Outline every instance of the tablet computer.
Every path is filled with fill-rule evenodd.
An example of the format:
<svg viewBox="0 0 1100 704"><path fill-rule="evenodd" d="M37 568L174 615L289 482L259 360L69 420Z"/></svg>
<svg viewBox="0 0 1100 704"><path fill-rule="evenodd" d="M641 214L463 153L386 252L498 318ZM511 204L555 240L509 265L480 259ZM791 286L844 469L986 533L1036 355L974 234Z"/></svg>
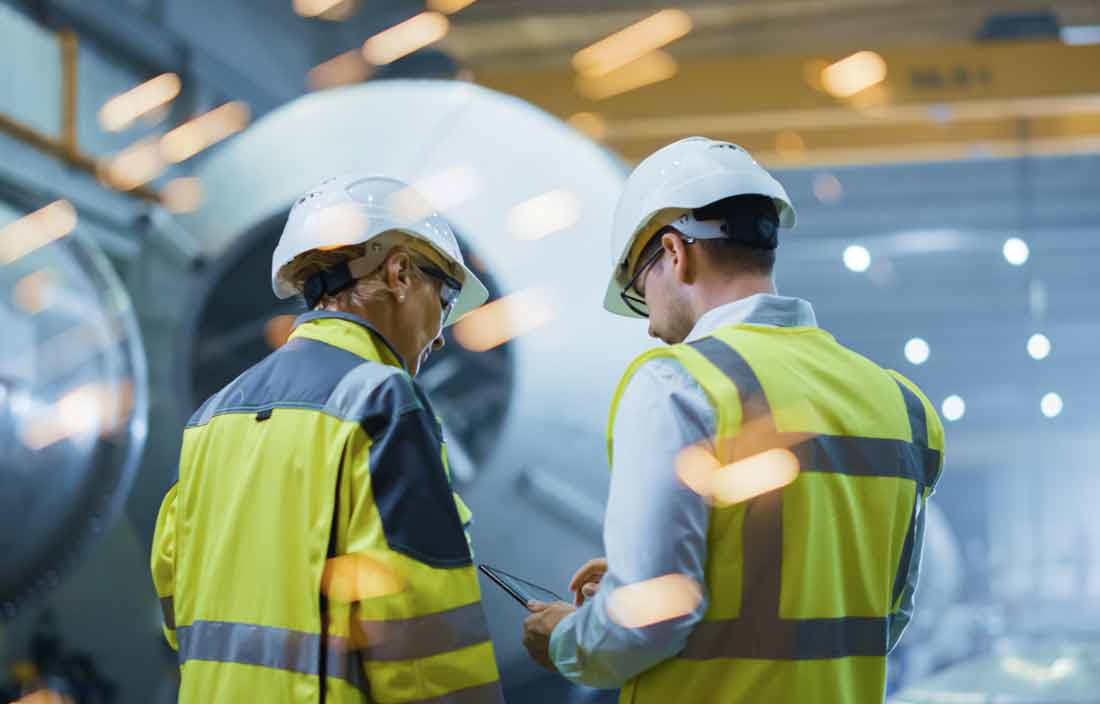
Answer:
<svg viewBox="0 0 1100 704"><path fill-rule="evenodd" d="M479 564L479 569L490 579L525 607L529 601L536 600L545 602L564 601L560 596L550 590L533 583L484 564Z"/></svg>

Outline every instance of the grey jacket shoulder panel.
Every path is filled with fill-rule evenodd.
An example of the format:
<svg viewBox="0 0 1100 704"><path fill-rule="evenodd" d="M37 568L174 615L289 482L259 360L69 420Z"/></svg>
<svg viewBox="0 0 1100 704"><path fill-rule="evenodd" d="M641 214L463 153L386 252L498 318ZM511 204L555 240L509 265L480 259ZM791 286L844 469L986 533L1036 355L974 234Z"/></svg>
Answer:
<svg viewBox="0 0 1100 704"><path fill-rule="evenodd" d="M402 370L365 359L354 353L323 342L307 338L295 338L246 371L204 403L189 420L188 427L204 425L219 414L257 412L277 408L304 408L316 410L344 419L360 419L371 403L371 392L389 378L409 378ZM415 394L410 388L409 395L415 398Z"/></svg>

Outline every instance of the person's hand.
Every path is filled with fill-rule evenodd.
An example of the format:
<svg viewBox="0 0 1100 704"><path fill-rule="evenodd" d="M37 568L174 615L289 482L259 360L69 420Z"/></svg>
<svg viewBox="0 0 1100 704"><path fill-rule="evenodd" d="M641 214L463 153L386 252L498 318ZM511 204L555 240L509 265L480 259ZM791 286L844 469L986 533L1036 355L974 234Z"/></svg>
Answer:
<svg viewBox="0 0 1100 704"><path fill-rule="evenodd" d="M523 643L531 658L537 663L551 672L558 673L549 655L549 643L551 634L560 621L577 609L564 602L546 603L532 600L526 606L531 613L524 621L524 630Z"/></svg>
<svg viewBox="0 0 1100 704"><path fill-rule="evenodd" d="M568 590L574 593L574 604L578 607L582 605L586 599L592 598L598 591L600 582L608 569L606 557L592 558L579 568L572 578Z"/></svg>

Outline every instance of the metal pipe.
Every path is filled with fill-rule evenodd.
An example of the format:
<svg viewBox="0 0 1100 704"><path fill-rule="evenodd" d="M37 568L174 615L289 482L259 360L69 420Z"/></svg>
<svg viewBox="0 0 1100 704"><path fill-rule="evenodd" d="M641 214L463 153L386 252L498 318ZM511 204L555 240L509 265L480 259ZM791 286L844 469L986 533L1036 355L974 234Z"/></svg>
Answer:
<svg viewBox="0 0 1100 704"><path fill-rule="evenodd" d="M118 3L107 0L39 0L40 13L56 26L69 26L104 48L152 72L170 71L192 75L222 93L248 102L253 114L264 114L293 96L277 96L268 88L257 83L226 62L197 47L191 46L173 31L150 21L136 12L124 10Z"/></svg>
<svg viewBox="0 0 1100 704"><path fill-rule="evenodd" d="M41 133L5 115L0 113L0 131L43 152L71 166L94 176L98 175L97 163L93 158L80 151L77 137L79 39L75 32L66 28L58 32L61 55L61 111L60 138L55 138ZM129 192L143 199L154 202L160 202L159 193L146 186L140 186Z"/></svg>
<svg viewBox="0 0 1100 704"><path fill-rule="evenodd" d="M61 84L61 144L75 155L78 151L77 119L78 102L78 62L79 38L72 30L65 28L58 33L61 52L62 79Z"/></svg>
<svg viewBox="0 0 1100 704"><path fill-rule="evenodd" d="M68 165L92 175L97 176L97 165L94 159L84 153L71 149L63 141L44 135L29 127L5 115L0 114L0 131L14 138L50 155ZM159 202L159 194L147 186L140 186L128 192L148 201Z"/></svg>

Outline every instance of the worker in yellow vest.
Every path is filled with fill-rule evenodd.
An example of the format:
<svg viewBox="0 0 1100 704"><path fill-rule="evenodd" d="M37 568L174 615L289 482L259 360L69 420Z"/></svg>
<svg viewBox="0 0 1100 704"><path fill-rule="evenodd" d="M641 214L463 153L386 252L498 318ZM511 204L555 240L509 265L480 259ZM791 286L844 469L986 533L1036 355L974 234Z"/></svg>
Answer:
<svg viewBox="0 0 1100 704"><path fill-rule="evenodd" d="M694 136L665 147L641 162L626 182L613 222L613 271L604 306L613 313L649 319L649 334L671 345L645 353L628 368L612 403L608 437L612 478L605 525L605 558L588 562L573 579L577 605L532 603L523 638L532 658L570 680L601 688L622 688L621 703L732 702L811 704L884 701L887 653L895 646L912 614L923 536L924 508L942 469L943 428L934 408L913 383L846 348L816 324L813 308L804 300L776 295L772 274L779 229L795 226L795 211L783 187L739 146Z"/></svg>
<svg viewBox="0 0 1100 704"><path fill-rule="evenodd" d="M442 328L487 299L486 289L465 263L450 227L405 184L394 179L354 175L326 180L295 203L273 257L272 284L278 298L302 294L310 311L299 317L286 343L205 402L185 426L178 480L169 490L160 509L152 551L152 575L163 607L165 635L177 652L181 672L180 701L189 704L217 702L499 703L503 700L465 527L471 514L452 489L441 427L426 396L413 379L430 351L443 345Z"/></svg>

